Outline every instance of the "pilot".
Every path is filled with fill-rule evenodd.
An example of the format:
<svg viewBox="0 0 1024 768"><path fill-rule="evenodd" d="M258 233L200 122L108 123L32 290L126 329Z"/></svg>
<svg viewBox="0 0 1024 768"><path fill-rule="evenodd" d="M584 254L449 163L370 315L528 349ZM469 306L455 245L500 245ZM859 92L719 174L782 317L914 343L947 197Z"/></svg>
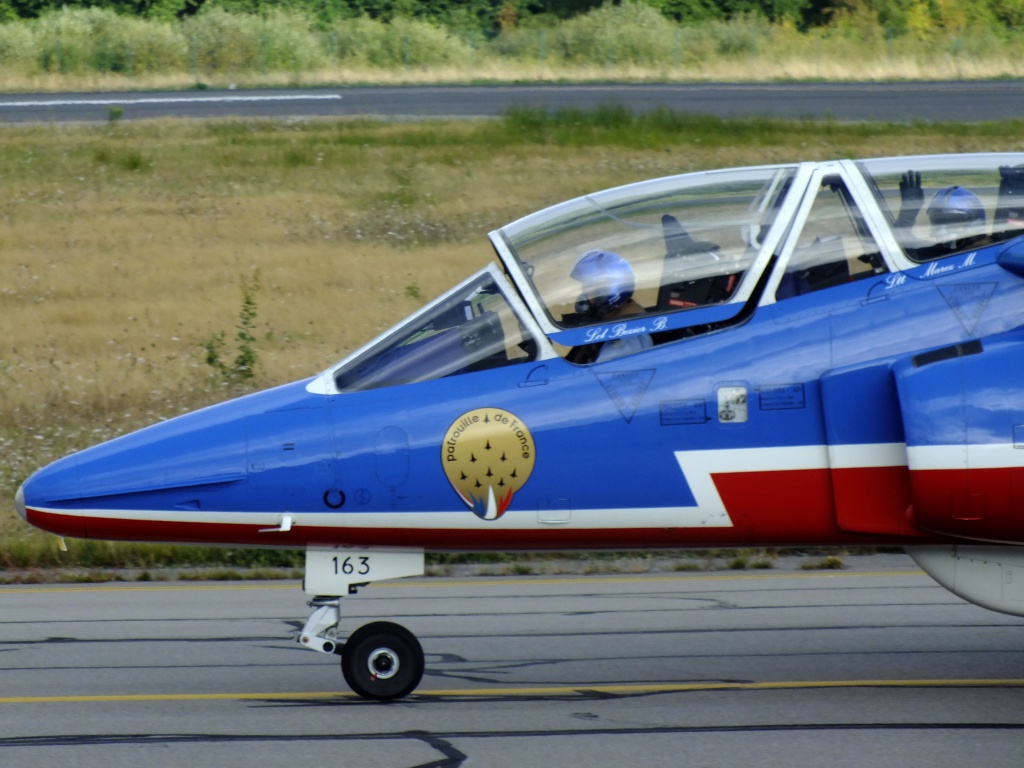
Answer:
<svg viewBox="0 0 1024 768"><path fill-rule="evenodd" d="M623 257L610 251L592 250L583 254L575 263L569 276L581 284L582 292L575 309L592 321L606 323L645 314L645 309L634 300L635 278L633 269ZM635 334L573 348L567 357L573 363L603 362L623 355L635 353L651 347L652 340L649 334Z"/></svg>
<svg viewBox="0 0 1024 768"><path fill-rule="evenodd" d="M986 231L986 213L983 203L976 194L962 187L954 185L942 188L933 196L926 210L931 226L931 238L935 244L907 248L911 256L920 259L938 258L953 252L984 246L992 242ZM920 174L912 171L903 175L900 183L901 209L896 221L896 227L908 230L914 225L924 201Z"/></svg>
<svg viewBox="0 0 1024 768"><path fill-rule="evenodd" d="M986 213L980 198L972 192L959 186L952 186L939 190L927 208L927 212L932 228L932 235L936 240L944 243L951 250L960 250L987 244L988 237L985 231Z"/></svg>

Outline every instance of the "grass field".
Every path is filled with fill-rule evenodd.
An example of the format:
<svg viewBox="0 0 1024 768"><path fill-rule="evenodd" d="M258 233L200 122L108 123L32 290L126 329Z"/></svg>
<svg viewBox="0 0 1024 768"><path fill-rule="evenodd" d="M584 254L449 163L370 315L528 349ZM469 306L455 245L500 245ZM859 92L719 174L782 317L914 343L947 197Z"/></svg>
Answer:
<svg viewBox="0 0 1024 768"><path fill-rule="evenodd" d="M0 353L0 568L52 563L157 565L168 562L233 562L231 553L76 543L60 561L48 538L24 526L13 511L13 493L34 469L68 452L254 387L262 388L317 373L493 258L485 232L540 207L604 187L690 170L791 160L921 153L1024 149L1024 123L886 126L784 121L724 121L662 113L640 119L612 107L592 114L517 112L497 121L400 124L356 121L266 122L158 122L85 126L0 127L0 302L4 331ZM205 362L205 344L220 331L226 336L223 358L231 362L244 285L259 275L254 332L258 364L252 381L223 376ZM271 556L256 564L278 565Z"/></svg>

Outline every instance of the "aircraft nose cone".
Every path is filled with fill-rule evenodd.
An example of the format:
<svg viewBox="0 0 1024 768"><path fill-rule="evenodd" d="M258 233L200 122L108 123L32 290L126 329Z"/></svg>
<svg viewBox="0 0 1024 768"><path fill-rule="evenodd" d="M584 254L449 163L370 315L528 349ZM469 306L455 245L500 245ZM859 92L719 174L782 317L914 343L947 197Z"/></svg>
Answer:
<svg viewBox="0 0 1024 768"><path fill-rule="evenodd" d="M18 489L15 496L15 506L19 516L27 522L27 516L26 511L23 484Z"/></svg>

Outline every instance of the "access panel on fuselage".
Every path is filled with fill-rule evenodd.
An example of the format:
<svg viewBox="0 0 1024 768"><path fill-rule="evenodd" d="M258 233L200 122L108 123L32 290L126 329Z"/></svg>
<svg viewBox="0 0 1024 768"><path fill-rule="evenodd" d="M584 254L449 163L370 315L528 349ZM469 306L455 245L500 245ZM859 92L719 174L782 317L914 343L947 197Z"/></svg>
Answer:
<svg viewBox="0 0 1024 768"><path fill-rule="evenodd" d="M246 421L247 445L247 468L252 511L271 511L289 513L328 512L340 504L341 500L325 398L311 397L308 406L268 412L248 417Z"/></svg>

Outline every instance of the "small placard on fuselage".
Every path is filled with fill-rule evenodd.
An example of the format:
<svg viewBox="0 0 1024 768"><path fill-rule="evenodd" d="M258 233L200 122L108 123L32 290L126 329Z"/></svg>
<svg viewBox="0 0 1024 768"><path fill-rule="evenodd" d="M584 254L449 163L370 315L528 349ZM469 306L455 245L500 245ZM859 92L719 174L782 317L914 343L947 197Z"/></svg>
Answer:
<svg viewBox="0 0 1024 768"><path fill-rule="evenodd" d="M759 388L758 392L759 398L759 406L761 410L778 410L801 409L805 408L805 390L802 384L764 386Z"/></svg>
<svg viewBox="0 0 1024 768"><path fill-rule="evenodd" d="M736 424L745 423L748 419L748 389L744 386L720 386L718 390L718 417L720 423Z"/></svg>
<svg viewBox="0 0 1024 768"><path fill-rule="evenodd" d="M668 426L692 424L704 424L707 420L707 412L705 400L681 400L661 401L660 406L660 421L663 426Z"/></svg>

